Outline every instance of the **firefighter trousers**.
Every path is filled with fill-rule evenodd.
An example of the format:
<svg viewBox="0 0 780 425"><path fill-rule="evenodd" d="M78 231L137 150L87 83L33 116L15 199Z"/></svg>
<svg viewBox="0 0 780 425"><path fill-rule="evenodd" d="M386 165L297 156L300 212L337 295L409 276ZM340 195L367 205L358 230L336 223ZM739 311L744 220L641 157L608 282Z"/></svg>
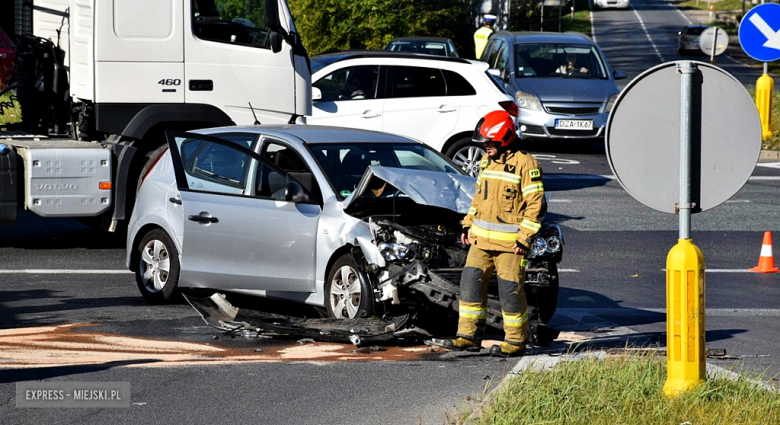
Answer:
<svg viewBox="0 0 780 425"><path fill-rule="evenodd" d="M460 288L458 336L472 340L482 340L488 311L487 304L488 283L495 269L497 273L499 294L502 311L505 336L505 342L523 347L529 334L528 325L527 300L522 286L527 262L524 256L509 252L493 251L485 251L471 244L461 279Z"/></svg>

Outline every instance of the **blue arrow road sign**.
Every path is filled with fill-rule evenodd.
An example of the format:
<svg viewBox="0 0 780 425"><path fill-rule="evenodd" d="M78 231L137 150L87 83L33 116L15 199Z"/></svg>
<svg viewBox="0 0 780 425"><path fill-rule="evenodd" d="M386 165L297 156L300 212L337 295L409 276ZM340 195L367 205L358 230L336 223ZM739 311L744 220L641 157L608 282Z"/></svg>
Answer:
<svg viewBox="0 0 780 425"><path fill-rule="evenodd" d="M753 58L759 61L768 62L780 59L780 4L770 3L766 3L753 8L745 15L740 24L739 29L739 41L744 51Z"/></svg>

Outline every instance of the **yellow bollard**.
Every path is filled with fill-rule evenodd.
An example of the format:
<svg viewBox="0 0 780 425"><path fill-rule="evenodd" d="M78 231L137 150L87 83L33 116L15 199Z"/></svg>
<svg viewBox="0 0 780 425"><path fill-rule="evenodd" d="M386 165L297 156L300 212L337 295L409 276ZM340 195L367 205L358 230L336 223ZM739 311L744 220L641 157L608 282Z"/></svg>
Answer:
<svg viewBox="0 0 780 425"><path fill-rule="evenodd" d="M666 294L667 300L667 378L662 391L668 396L674 397L703 383L706 379L705 344L705 307L704 294L705 276L704 272L705 264L704 257L700 249L693 244L691 239L679 239L677 244L669 252L667 259Z"/></svg>
<svg viewBox="0 0 780 425"><path fill-rule="evenodd" d="M756 85L756 104L759 114L762 127L762 138L765 140L772 137L771 119L772 115L773 85L774 86L773 80L768 74L764 73L761 77L758 78Z"/></svg>

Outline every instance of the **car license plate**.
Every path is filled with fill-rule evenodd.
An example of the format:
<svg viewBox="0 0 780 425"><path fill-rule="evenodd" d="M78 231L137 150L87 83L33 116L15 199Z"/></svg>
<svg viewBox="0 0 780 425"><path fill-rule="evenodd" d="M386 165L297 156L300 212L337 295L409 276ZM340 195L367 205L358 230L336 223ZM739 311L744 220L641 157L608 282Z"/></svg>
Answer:
<svg viewBox="0 0 780 425"><path fill-rule="evenodd" d="M555 119L555 129L582 130L593 130L593 120L581 120L559 119Z"/></svg>

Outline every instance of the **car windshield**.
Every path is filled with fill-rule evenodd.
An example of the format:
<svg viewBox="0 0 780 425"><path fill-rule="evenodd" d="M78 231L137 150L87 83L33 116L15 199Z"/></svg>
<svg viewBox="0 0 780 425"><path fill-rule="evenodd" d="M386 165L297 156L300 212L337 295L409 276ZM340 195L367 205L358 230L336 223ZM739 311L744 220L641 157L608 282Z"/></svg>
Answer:
<svg viewBox="0 0 780 425"><path fill-rule="evenodd" d="M323 68L331 64L343 59L346 55L325 55L321 56L317 56L311 57L311 70L312 74L316 73Z"/></svg>
<svg viewBox="0 0 780 425"><path fill-rule="evenodd" d="M453 174L462 175L461 171L437 152L422 144L352 143L334 143L310 145L312 153L331 182L336 192L343 198L349 196L356 187L369 165L376 165L406 169L437 171Z"/></svg>
<svg viewBox="0 0 780 425"><path fill-rule="evenodd" d="M594 45L582 44L545 43L524 43L515 45L516 78L585 78L608 79L606 67Z"/></svg>
<svg viewBox="0 0 780 425"><path fill-rule="evenodd" d="M702 26L694 26L692 27L687 27L687 31L683 31L689 35L699 35L708 27Z"/></svg>

